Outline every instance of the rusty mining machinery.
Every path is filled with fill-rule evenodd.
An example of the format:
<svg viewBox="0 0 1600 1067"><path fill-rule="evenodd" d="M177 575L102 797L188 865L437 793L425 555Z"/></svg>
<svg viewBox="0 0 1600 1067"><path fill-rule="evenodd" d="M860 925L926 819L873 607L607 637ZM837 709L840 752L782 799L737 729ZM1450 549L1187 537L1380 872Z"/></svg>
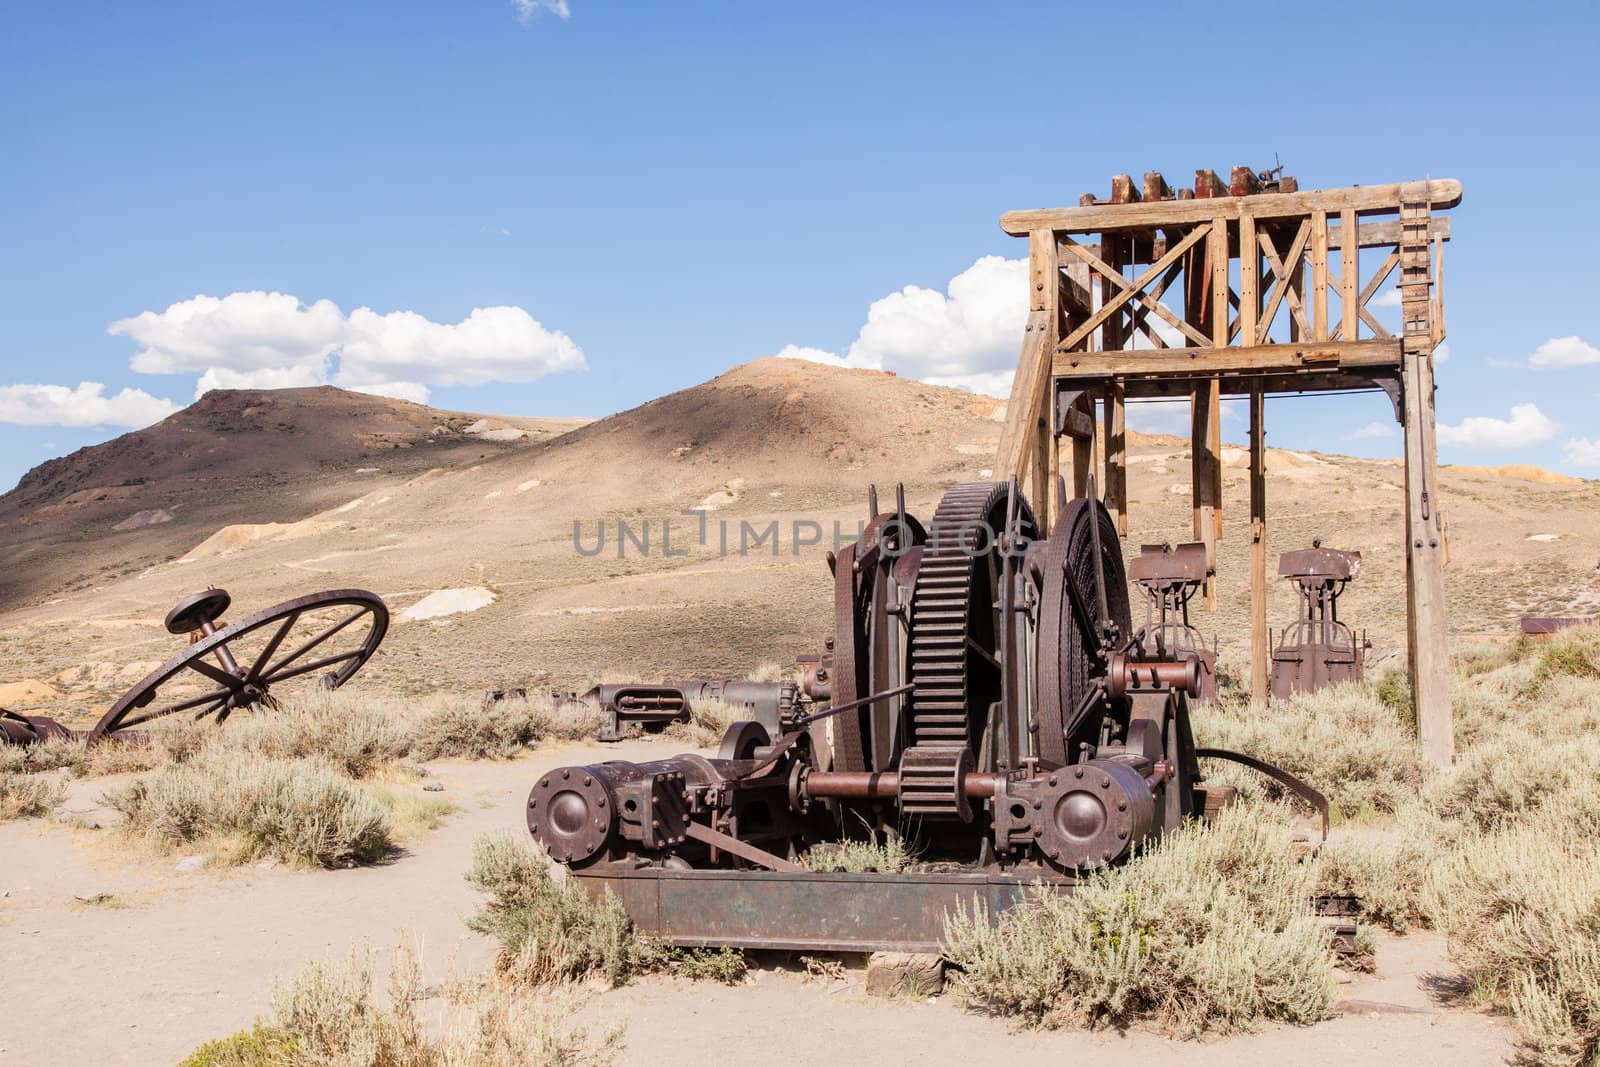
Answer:
<svg viewBox="0 0 1600 1067"><path fill-rule="evenodd" d="M1312 547L1282 553L1279 562L1279 574L1295 584L1298 597L1298 618L1283 629L1272 649L1271 695L1278 699L1348 681L1360 681L1364 674L1366 638L1338 619L1338 600L1348 584L1360 574L1361 553L1324 548L1320 539L1314 539Z"/></svg>
<svg viewBox="0 0 1600 1067"><path fill-rule="evenodd" d="M1188 704L1200 691L1202 670L1196 650L1157 645L1151 633L1131 626L1126 576L1114 523L1093 496L1063 504L1055 530L1041 540L1031 507L1014 482L961 484L946 493L926 525L906 511L901 490L892 511L878 511L874 491L863 535L831 557L835 630L823 655L801 659L806 697L773 731L754 721L731 725L715 757L687 754L647 763L613 762L553 769L534 782L525 808L529 833L591 893L614 892L639 927L679 944L832 951L937 951L944 915L959 903L1000 913L1036 887L1068 888L1082 872L1120 860L1206 810L1201 758L1235 758L1270 774L1327 811L1321 796L1290 776L1248 757L1195 747ZM796 860L821 843L900 835L920 861L909 871L876 874L807 870Z"/></svg>
<svg viewBox="0 0 1600 1067"><path fill-rule="evenodd" d="M310 593L267 608L230 623L222 618L233 602L226 590L211 588L181 600L163 621L168 633L189 638L189 646L139 681L110 706L92 729L80 733L47 716L18 714L0 709L0 743L30 744L54 738L82 739L93 745L109 739L138 740L140 726L168 716L186 714L194 720L221 723L237 710L256 711L276 707L278 695L295 686L334 690L349 680L375 653L388 628L388 609L379 595L355 588Z"/></svg>

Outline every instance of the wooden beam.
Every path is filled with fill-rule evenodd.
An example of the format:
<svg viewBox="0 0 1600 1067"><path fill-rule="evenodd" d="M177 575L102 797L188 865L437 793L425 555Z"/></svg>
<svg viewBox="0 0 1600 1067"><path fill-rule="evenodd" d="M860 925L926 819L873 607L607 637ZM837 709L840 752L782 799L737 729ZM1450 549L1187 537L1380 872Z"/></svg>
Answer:
<svg viewBox="0 0 1600 1067"><path fill-rule="evenodd" d="M1233 219L1245 211L1261 219L1303 216L1317 208L1336 213L1348 208L1361 212L1382 212L1398 210L1401 185L1390 184L1288 193L1265 193L1255 196L1181 200L1127 205L1099 205L1087 207L1015 211L1004 214L999 222L1003 231L1017 237L1039 229L1077 233L1092 233L1123 229L1152 229L1205 222L1219 216ZM1432 207L1439 209L1454 207L1461 199L1461 185L1457 180L1441 179L1429 183Z"/></svg>
<svg viewBox="0 0 1600 1067"><path fill-rule="evenodd" d="M1397 246L1399 242L1401 232L1398 220L1357 222L1351 232L1356 234L1356 244L1361 248ZM1437 239L1449 241L1450 237L1450 216L1432 216L1430 224L1430 235ZM1343 250L1348 242L1348 235L1343 229L1343 222L1340 228L1330 231L1330 248ZM1353 207L1340 210L1341 221L1346 212L1354 213Z"/></svg>
<svg viewBox="0 0 1600 1067"><path fill-rule="evenodd" d="M1217 386L1214 379L1202 379L1195 382L1191 397L1191 454L1192 520L1193 538L1205 544L1207 564L1207 576L1203 589L1202 603L1206 610L1215 610L1216 537L1215 533L1212 465L1220 460L1212 451L1213 436L1210 423L1215 406L1211 397Z"/></svg>
<svg viewBox="0 0 1600 1067"><path fill-rule="evenodd" d="M1139 302L1197 343L1203 345L1209 343L1208 337L1180 319L1168 308L1138 290L1116 270L1112 268L1082 245L1066 242L1061 246L1123 290L1131 291L1133 299Z"/></svg>
<svg viewBox="0 0 1600 1067"><path fill-rule="evenodd" d="M1114 380L1107 395L1105 437L1106 441L1105 466L1106 505L1116 523L1120 535L1126 536L1128 531L1126 436L1126 403L1123 384Z"/></svg>
<svg viewBox="0 0 1600 1067"><path fill-rule="evenodd" d="M1208 248L1211 271L1211 329L1213 346L1224 349L1229 343L1230 249L1227 219L1218 219L1213 222ZM1212 518L1212 536L1215 541L1223 537L1223 521L1220 390L1219 383L1214 377L1208 390L1210 409L1208 416L1211 490Z"/></svg>
<svg viewBox="0 0 1600 1067"><path fill-rule="evenodd" d="M1251 656L1250 679L1251 705L1258 710L1266 706L1268 693L1269 649L1267 615L1266 492L1264 430L1264 392L1257 386L1250 395L1250 492L1251 548L1250 572L1251 588Z"/></svg>
<svg viewBox="0 0 1600 1067"><path fill-rule="evenodd" d="M1144 185L1143 200L1148 201L1164 201L1173 199L1173 193L1160 172L1146 172L1143 177Z"/></svg>
<svg viewBox="0 0 1600 1067"><path fill-rule="evenodd" d="M1296 280L1297 276L1303 279L1303 253L1311 231L1310 220L1305 220L1299 227L1287 255L1280 261L1269 232L1263 228L1258 234L1258 243L1275 278L1273 289L1258 323L1256 344L1264 343L1281 302L1287 300L1293 317L1300 324L1300 332L1296 334L1291 321L1291 336L1299 340L1308 327L1299 294L1301 283Z"/></svg>
<svg viewBox="0 0 1600 1067"><path fill-rule="evenodd" d="M1234 166L1231 172L1229 186L1230 195L1238 197L1255 195L1261 192L1261 180L1251 167Z"/></svg>
<svg viewBox="0 0 1600 1067"><path fill-rule="evenodd" d="M1030 486L1035 498L1046 475L1047 455L1040 442L1040 432L1050 433L1046 422L1052 385L1050 379L1051 358L1059 333L1058 280L1060 273L1054 234L1044 229L1030 236L1030 314L1025 329L1018 370L1014 378L998 449L996 471L1002 477L1017 476L1021 485Z"/></svg>
<svg viewBox="0 0 1600 1067"><path fill-rule="evenodd" d="M1328 236L1327 213L1320 208L1312 213L1311 222L1312 314L1312 339L1324 342L1328 337L1328 285Z"/></svg>
<svg viewBox="0 0 1600 1067"><path fill-rule="evenodd" d="M1347 239L1357 228L1356 215L1353 209L1345 209L1341 214L1341 222L1338 232L1347 238L1341 243L1340 296L1341 321L1339 331L1341 338L1348 341L1358 341L1359 306L1358 295L1358 242Z"/></svg>
<svg viewBox="0 0 1600 1067"><path fill-rule="evenodd" d="M1140 191L1134 186L1131 175L1123 174L1112 177L1111 203L1116 204L1123 204L1138 203L1141 199Z"/></svg>
<svg viewBox="0 0 1600 1067"><path fill-rule="evenodd" d="M1052 362L1052 373L1059 377L1097 378L1167 374L1194 376L1283 369L1394 366L1399 364L1401 345L1398 339L1383 340L1220 347L1215 346L1106 352L1058 351Z"/></svg>
<svg viewBox="0 0 1600 1067"><path fill-rule="evenodd" d="M1161 275L1174 266L1183 253L1208 233L1206 227L1196 227L1161 258L1142 273L1130 284L1121 276L1120 263L1103 262L1105 279L1108 285L1104 301L1096 312L1073 329L1062 343L1063 347L1073 348L1094 330L1110 319ZM1120 291L1112 295L1110 288L1111 283L1120 283ZM1109 240L1103 248L1110 255L1110 244ZM1115 347L1108 337L1106 349Z"/></svg>
<svg viewBox="0 0 1600 1067"><path fill-rule="evenodd" d="M1219 179L1214 170L1208 169L1198 169L1195 174L1194 192L1197 199L1222 198L1230 195L1228 186Z"/></svg>

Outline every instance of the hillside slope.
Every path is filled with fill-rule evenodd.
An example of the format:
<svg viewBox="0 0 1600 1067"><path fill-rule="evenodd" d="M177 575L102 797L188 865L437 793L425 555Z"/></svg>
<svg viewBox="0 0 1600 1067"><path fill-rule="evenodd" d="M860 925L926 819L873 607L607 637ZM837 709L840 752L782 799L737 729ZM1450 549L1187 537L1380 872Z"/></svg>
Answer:
<svg viewBox="0 0 1600 1067"><path fill-rule="evenodd" d="M116 694L124 664L165 658L177 649L159 621L177 599L207 585L225 586L244 611L320 588L355 586L379 591L396 611L396 624L359 684L396 692L579 685L598 676L678 676L736 671L818 649L830 626L832 592L825 554L865 519L865 487L875 480L886 502L902 480L912 512L927 517L950 484L989 477L1002 414L993 400L879 373L769 359L557 436L488 445L454 428L440 434L413 423L411 448L352 450L329 461L331 473L262 481L230 516L150 526L121 532L141 567L111 581L67 568L0 620L0 683L33 679L62 693L38 704L85 715ZM1600 609L1600 482L1573 483L1446 468L1441 493L1453 549L1447 580L1453 635L1508 634L1523 614ZM1404 647L1402 473L1399 463L1269 449L1269 553L1307 546L1313 537L1364 552L1364 570L1341 604L1343 618L1369 631L1380 659ZM1181 439L1130 435L1130 553L1140 544L1189 539L1188 451ZM1248 477L1243 450L1226 448L1219 610L1195 612L1194 624L1220 642L1225 662L1240 667L1248 642ZM188 493L226 497L229 475L199 464ZM1296 599L1286 583L1274 580L1268 609L1275 628L1292 618ZM118 498L98 503L106 519L150 505ZM462 601L487 605L469 612L434 615L433 607ZM104 468L85 467L86 484L108 484Z"/></svg>
<svg viewBox="0 0 1600 1067"><path fill-rule="evenodd" d="M12 491L0 497L0 609L104 581L173 557L223 524L295 521L364 490L375 476L410 475L435 467L451 468L539 445L587 420L499 418L437 410L412 403L325 387L279 390L215 390L158 424L47 462L29 471Z"/></svg>

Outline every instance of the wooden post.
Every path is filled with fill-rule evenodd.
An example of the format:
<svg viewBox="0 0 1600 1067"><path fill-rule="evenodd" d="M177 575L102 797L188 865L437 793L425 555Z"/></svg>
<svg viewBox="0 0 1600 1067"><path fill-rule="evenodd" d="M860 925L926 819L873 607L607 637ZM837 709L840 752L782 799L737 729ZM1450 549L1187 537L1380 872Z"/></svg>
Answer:
<svg viewBox="0 0 1600 1067"><path fill-rule="evenodd" d="M1126 438L1126 403L1123 383L1120 379L1113 382L1107 395L1105 435L1106 439L1105 479L1107 507L1115 521L1120 535L1126 536L1128 532Z"/></svg>
<svg viewBox="0 0 1600 1067"><path fill-rule="evenodd" d="M1312 214L1311 262L1312 276L1312 328L1314 340L1323 341L1327 339L1329 330L1328 282L1328 264L1329 244L1326 210L1317 209Z"/></svg>
<svg viewBox="0 0 1600 1067"><path fill-rule="evenodd" d="M1212 285L1211 302L1211 334L1214 347L1226 348L1229 343L1229 268L1230 256L1227 218L1217 218L1213 223L1209 241ZM1223 472L1221 456L1221 395L1220 380L1213 376L1210 387L1208 422L1209 433L1208 442L1213 546L1210 552L1212 571L1216 569L1215 543L1223 537ZM1215 581L1207 591L1207 610L1215 608Z"/></svg>
<svg viewBox="0 0 1600 1067"><path fill-rule="evenodd" d="M1412 688L1417 710L1419 738L1424 756L1437 766L1449 766L1453 757L1453 728L1449 686L1446 609L1443 580L1444 543L1438 496L1435 421L1431 356L1435 340L1431 317L1430 197L1427 181L1400 187L1400 280L1403 332L1402 366L1405 420L1408 634Z"/></svg>
<svg viewBox="0 0 1600 1067"><path fill-rule="evenodd" d="M1264 423L1264 393L1258 384L1250 393L1250 504L1251 526L1251 649L1250 686L1252 707L1259 709L1266 706L1268 694L1269 649L1267 615L1267 549L1265 540L1266 518L1266 497Z"/></svg>
<svg viewBox="0 0 1600 1067"><path fill-rule="evenodd" d="M1045 489L1053 446L1053 428L1051 363L1060 334L1060 272L1055 231L1041 228L1030 233L1030 314L1026 324L1018 370L1014 378L998 452L997 474L1003 477L1014 475L1036 504L1036 514L1043 531L1049 531L1050 501Z"/></svg>

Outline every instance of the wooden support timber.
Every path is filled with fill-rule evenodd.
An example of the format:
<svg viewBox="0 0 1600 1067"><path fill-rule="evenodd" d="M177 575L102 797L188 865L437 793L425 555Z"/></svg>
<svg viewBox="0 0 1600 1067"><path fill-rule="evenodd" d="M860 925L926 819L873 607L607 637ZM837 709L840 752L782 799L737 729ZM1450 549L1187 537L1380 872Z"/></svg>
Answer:
<svg viewBox="0 0 1600 1067"><path fill-rule="evenodd" d="M1029 487L1046 530L1054 517L1053 477L1061 436L1071 437L1072 487L1081 493L1098 458L1105 500L1122 532L1128 531L1125 419L1127 401L1153 397L1188 398L1191 408L1193 533L1207 547L1206 607L1214 606L1217 544L1222 537L1221 401L1229 395L1250 398L1252 690L1266 690L1264 412L1266 395L1383 388L1398 399L1406 452L1408 643L1422 746L1429 760L1448 764L1452 751L1442 571L1447 547L1438 498L1431 353L1444 336L1444 311L1439 269L1451 225L1442 212L1460 203L1461 184L1449 179L1302 192L1293 178L1234 167L1225 182L1213 170L1197 170L1193 187L1173 189L1160 173L1114 177L1108 200L1085 194L1077 207L1007 213L1001 229L1030 240L1030 311L996 469ZM1398 271L1402 324L1397 334L1384 326L1368 304Z"/></svg>

